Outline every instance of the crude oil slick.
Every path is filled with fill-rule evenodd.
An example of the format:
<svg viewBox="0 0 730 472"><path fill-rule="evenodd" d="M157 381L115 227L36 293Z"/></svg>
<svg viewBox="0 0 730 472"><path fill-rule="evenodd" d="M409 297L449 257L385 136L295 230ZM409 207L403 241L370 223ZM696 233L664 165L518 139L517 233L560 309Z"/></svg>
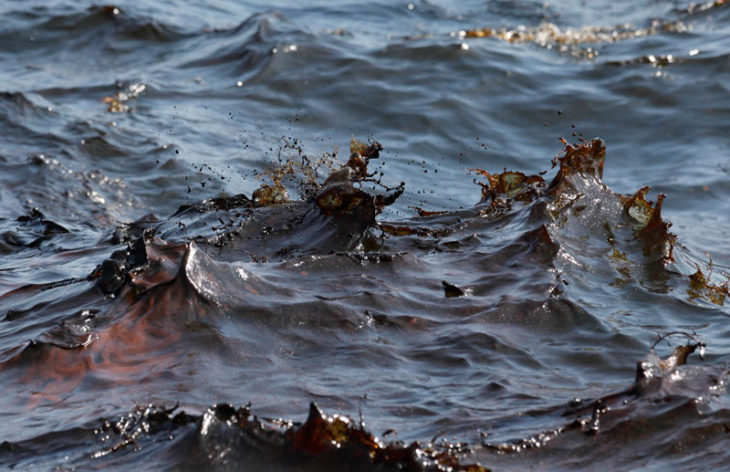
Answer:
<svg viewBox="0 0 730 472"><path fill-rule="evenodd" d="M0 365L2 429L0 467L22 470L462 470L714 469L726 464L730 416L727 391L729 290L730 94L727 87L730 11L724 0L690 5L679 2L564 2L436 2L300 5L285 0L266 3L214 1L210 5L132 2L109 6L34 1L2 6L0 124Z"/></svg>

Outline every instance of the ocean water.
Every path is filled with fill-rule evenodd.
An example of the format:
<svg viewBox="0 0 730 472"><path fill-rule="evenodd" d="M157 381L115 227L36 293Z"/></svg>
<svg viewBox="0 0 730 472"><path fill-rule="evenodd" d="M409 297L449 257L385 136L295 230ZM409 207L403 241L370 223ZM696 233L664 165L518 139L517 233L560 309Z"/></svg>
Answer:
<svg viewBox="0 0 730 472"><path fill-rule="evenodd" d="M0 377L0 467L21 470L451 470L715 469L727 463L730 264L730 8L726 2L643 1L416 1L410 2L174 1L101 3L33 0L0 3Z"/></svg>

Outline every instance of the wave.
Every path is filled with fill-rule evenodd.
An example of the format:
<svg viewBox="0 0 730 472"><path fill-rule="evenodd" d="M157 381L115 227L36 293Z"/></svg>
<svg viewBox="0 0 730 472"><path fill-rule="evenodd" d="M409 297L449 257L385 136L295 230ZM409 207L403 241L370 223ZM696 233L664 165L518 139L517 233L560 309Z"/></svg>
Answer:
<svg viewBox="0 0 730 472"><path fill-rule="evenodd" d="M264 389L269 396L279 387L279 400L302 398L300 388L285 386L292 373L276 365L298 361L284 354L295 345L303 358L320 359L329 356L349 366L335 381L338 391L353 392L362 376L373 379L373 370L393 373L371 382L370 388L399 392L399 377L423 370L436 379L433 388L446 389L453 404L446 408L418 407L424 417L450 418L463 403L477 409L480 401L470 390L501 384L513 393L516 378L533 376L535 365L566 364L584 383L607 372L619 379L628 367L614 361L628 349L639 357L646 346L630 337L614 337L604 300L631 297L631 307L653 299L662 304L687 302L687 289L712 304L728 288L676 269L676 253L688 258L661 215L663 195L654 204L646 199L648 187L626 196L614 193L601 181L607 148L600 139L568 145L553 163L560 168L552 179L511 171L494 173L474 168L483 196L473 207L455 211L417 209L415 217L386 222L378 215L402 194L404 186L389 187L368 171L368 162L379 157L381 145L352 142L350 160L321 181L307 163L286 162L270 173L271 182L250 195L224 196L184 206L167 219L151 217L119 227L96 251L116 250L85 277L20 287L0 297L6 323L18 324L18 331L4 341L0 375L33 390L33 397L5 399L20 410L101 393L112 387L117 402L138 389L153 388L163 377L168 399L191 371L221 379L233 359L246 359L234 372L260 371L273 386ZM634 398L642 407L640 419L654 415L655 398L684 398L680 405L693 405L694 398L722 395L724 369L684 366L689 351L668 360L652 357L639 368L636 384L623 393L602 395L591 410L569 409L577 419L560 427L561 406L528 414L541 420L523 425L519 420L535 398L524 398L512 406L510 415L494 410L481 420L512 423L501 435L559 424L557 432L510 442L508 446L472 444L480 461L493 461L489 451L518 452L553 441L578 441L591 431L598 405L615 404L601 424L620 424L635 413ZM224 468L236 462L248 439L261 446L304 448L320 465L327 464L329 451L297 437L311 427L280 433L249 428L248 413L219 421L214 412L185 421L196 425L191 441L231 448L231 462L204 464ZM365 439L375 450L354 456L374 468L396 457L409 461L418 446L384 446L370 434L336 428L344 442L339 450L357 450ZM603 340L591 363L564 360L579 353L565 353L563 342L595 350L596 338ZM459 371L482 365L509 363L513 373L498 372L461 378ZM436 470L448 463L461 468L461 459L423 452L431 459L414 470ZM56 237L56 225L38 214L27 221ZM371 330L388 341L382 350L372 348ZM290 200L286 176L293 177L300 198ZM219 423L225 436L212 438L202 431ZM111 457L134 442L124 441L102 453ZM30 342L8 344L23 332L33 335ZM444 387L443 378L452 378L459 388ZM534 345L533 338L562 341ZM605 365L605 372L595 373L595 364ZM207 373L198 372L203 355ZM328 429L337 422L330 419L321 424ZM601 426L607 434L620 426ZM579 294L593 293L588 301Z"/></svg>

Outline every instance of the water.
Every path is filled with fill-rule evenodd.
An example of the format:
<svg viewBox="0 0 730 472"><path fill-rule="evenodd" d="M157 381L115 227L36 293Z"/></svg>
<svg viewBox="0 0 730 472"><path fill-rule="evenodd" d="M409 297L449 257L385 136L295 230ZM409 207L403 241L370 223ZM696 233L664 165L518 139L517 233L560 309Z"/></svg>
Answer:
<svg viewBox="0 0 730 472"><path fill-rule="evenodd" d="M0 377L3 384L0 462L4 468L70 470L148 468L171 469L428 469L479 465L493 469L715 468L729 460L725 445L730 411L725 386L730 349L728 329L730 158L730 10L725 2L435 2L367 3L217 2L119 2L112 6L69 1L0 3L0 124ZM347 163L352 137L384 146L368 166L372 179L360 175L323 187L326 177ZM606 142L605 166L584 144L558 177L550 162L569 143L588 143L596 135ZM262 207L249 199L260 186L287 186L290 203ZM657 362L685 344L697 348L677 367ZM650 206L629 198L647 185L647 201L667 194L652 223ZM506 169L542 177L511 187ZM307 419L312 401L330 421L312 415Z"/></svg>

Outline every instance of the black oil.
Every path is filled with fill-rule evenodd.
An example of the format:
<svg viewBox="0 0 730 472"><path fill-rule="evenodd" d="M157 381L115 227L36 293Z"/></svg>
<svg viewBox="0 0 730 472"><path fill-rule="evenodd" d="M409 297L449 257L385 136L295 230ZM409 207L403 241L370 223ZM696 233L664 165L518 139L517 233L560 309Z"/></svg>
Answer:
<svg viewBox="0 0 730 472"><path fill-rule="evenodd" d="M165 470L495 470L716 469L726 465L730 412L727 393L730 250L727 244L730 184L729 6L724 2L525 2L241 3L218 0L200 5L176 2L125 2L103 6L71 2L16 2L0 6L0 376L3 386L0 467L22 470L160 469Z"/></svg>

